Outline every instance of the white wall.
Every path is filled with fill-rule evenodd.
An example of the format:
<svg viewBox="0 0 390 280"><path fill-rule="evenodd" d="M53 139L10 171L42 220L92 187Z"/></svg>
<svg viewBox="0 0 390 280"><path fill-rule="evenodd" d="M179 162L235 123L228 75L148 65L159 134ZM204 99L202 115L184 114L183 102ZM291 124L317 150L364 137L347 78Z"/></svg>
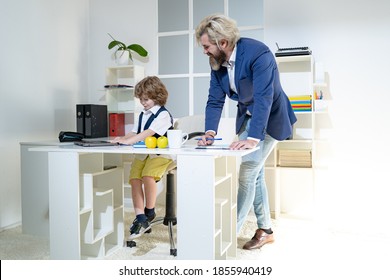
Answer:
<svg viewBox="0 0 390 280"><path fill-rule="evenodd" d="M107 46L111 40L108 34L109 33L116 39L123 42L127 45L135 43L142 45L149 53L148 58L133 59L133 63L145 66L145 75L156 75L157 71L157 0L145 0L141 1L131 0L116 0L112 1L104 0L94 0L90 2L90 18L89 41L90 47L89 58L89 68L88 66L90 80L89 87L89 99L91 103L98 103L104 102L104 93L102 90L105 83L105 68L111 66L116 66L112 58L113 50L108 50Z"/></svg>
<svg viewBox="0 0 390 280"><path fill-rule="evenodd" d="M112 65L111 54L107 47L110 40L108 32L127 43L140 43L150 52L150 59L135 63L147 64L146 74L156 73L157 42L156 44L157 17L156 0L135 1L119 0L112 1L106 0L0 0L0 54L1 58L0 69L0 179L0 230L21 222L20 158L19 143L52 139L55 140L62 129L74 131L76 127L75 108L77 103L102 103L104 81L105 67Z"/></svg>
<svg viewBox="0 0 390 280"><path fill-rule="evenodd" d="M20 160L19 143L25 141L34 141L52 139L56 139L60 130L75 130L75 103L87 100L87 84L88 26L88 0L53 1L49 0L0 0L0 36L1 40L0 49L0 154L0 228L6 227L21 221L20 168Z"/></svg>
<svg viewBox="0 0 390 280"><path fill-rule="evenodd" d="M318 0L265 0L265 42L276 51L275 41L282 47L307 45L311 48L316 61L322 61L329 78L329 88L333 103L329 113L334 132L330 139L333 149L332 158L327 173L320 182L320 196L317 202L320 206L324 217L331 226L339 226L358 229L368 226L386 232L388 226L383 222L385 213L389 213L389 204L383 191L389 187L387 159L390 155L390 149L387 143L388 137L390 113L389 106L390 96L387 81L390 77L389 59L385 51L390 49L390 38L389 34L390 22L390 2L386 0L365 1L339 0L322 1Z"/></svg>

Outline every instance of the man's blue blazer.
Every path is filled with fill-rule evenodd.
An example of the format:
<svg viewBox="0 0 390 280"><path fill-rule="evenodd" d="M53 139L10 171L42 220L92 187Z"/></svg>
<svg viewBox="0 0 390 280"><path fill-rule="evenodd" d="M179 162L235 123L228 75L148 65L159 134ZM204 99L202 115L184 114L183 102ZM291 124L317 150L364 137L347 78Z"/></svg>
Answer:
<svg viewBox="0 0 390 280"><path fill-rule="evenodd" d="M206 117L205 126L206 130L213 130L217 132L220 118L225 101L226 95L237 102L236 131L237 135L244 121L248 110L251 116L250 130L248 136L262 140L264 140L266 133L278 140L286 140L292 133L292 126L297 120L287 96L283 90L280 81L279 73L274 56L266 45L256 40L248 38L241 38L237 43L236 49L235 74L235 83L237 90L237 94L230 90L228 73L226 67L222 67L217 71L212 70L210 83L209 94L206 109Z"/></svg>

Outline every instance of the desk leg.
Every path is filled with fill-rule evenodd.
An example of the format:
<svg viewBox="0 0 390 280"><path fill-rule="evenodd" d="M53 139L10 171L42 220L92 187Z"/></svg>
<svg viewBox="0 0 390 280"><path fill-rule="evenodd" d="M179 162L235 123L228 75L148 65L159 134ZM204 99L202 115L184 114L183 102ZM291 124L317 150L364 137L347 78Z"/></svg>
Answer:
<svg viewBox="0 0 390 280"><path fill-rule="evenodd" d="M50 255L51 259L80 259L80 240L79 217L79 157L78 153L72 152L49 152L48 158L49 174L49 199L50 203L49 207L50 233Z"/></svg>
<svg viewBox="0 0 390 280"><path fill-rule="evenodd" d="M34 152L29 151L29 148L36 147L36 146L21 144L21 188L22 210L22 231L24 234L28 234L46 237L49 237L49 197L48 190L49 192L48 183L48 153Z"/></svg>
<svg viewBox="0 0 390 280"><path fill-rule="evenodd" d="M178 219L177 228L177 236L178 250L177 255L179 259L190 260L207 260L214 259L215 255L214 250L214 229L215 225L214 220L214 196L215 198L214 187L214 166L215 162L213 156L201 156L179 155L177 157L177 215Z"/></svg>

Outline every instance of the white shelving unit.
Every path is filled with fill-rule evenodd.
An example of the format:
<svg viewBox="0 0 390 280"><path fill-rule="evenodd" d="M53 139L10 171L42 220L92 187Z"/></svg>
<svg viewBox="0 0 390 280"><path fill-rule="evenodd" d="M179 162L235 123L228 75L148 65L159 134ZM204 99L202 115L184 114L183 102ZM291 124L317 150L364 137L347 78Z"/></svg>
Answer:
<svg viewBox="0 0 390 280"><path fill-rule="evenodd" d="M125 132L128 133L131 129L133 124L137 122L138 116L142 109L140 102L134 97L134 87L139 81L143 79L145 75L143 66L137 65L124 65L120 66L115 66L106 68L106 86L111 86L106 89L106 102L109 114L112 113L121 113L125 114ZM115 87L118 85L124 85L131 86L131 88L125 87Z"/></svg>
<svg viewBox="0 0 390 280"><path fill-rule="evenodd" d="M302 218L310 218L314 214L315 190L315 171L319 164L320 156L316 155L321 148L319 144L322 124L321 115L325 116L326 112L322 103L328 101L316 99L314 92L319 91L326 87L326 83L314 84L314 59L312 55L298 56L276 57L279 69L282 85L285 91L289 96L300 95L310 95L312 107L311 111L301 112L295 112L298 121L294 124L292 139L279 142L267 160L266 165L266 180L269 191L271 208L274 218L278 218L281 213ZM300 164L287 166L280 164L280 157L283 156L283 152L293 154L302 157L310 158L309 163Z"/></svg>
<svg viewBox="0 0 390 280"><path fill-rule="evenodd" d="M181 235L178 235L178 243L181 249L177 252L181 259L214 259L218 260L235 258L237 246L236 227L238 168L237 158L233 156L228 156L202 157L182 155L178 164L178 181L177 196L178 209L182 209L177 212L179 224L188 218L189 212L196 211L196 215L205 218L190 221L191 226L178 225ZM202 228L202 234L194 240L194 244L188 243L181 239L183 237L192 236L195 228ZM189 187L189 178L191 178L191 184L198 187ZM192 198L184 204L185 197ZM196 176L202 169L202 176ZM191 167L185 164L191 161Z"/></svg>
<svg viewBox="0 0 390 280"><path fill-rule="evenodd" d="M104 170L105 163L104 153L82 153L74 155L75 166L67 170L68 178L59 184L59 188L53 189L48 196L57 200L59 204L63 203L63 209L68 209L63 213L58 213L57 209L58 205L50 207L51 236L57 236L50 239L51 259L102 259L124 245L124 222L123 217L124 213L123 194L123 167ZM64 153L57 153L51 157L54 163L53 168L57 173L56 162L64 160ZM72 196L77 193L78 202L70 204L67 198ZM49 177L49 182L56 181L55 177ZM63 219L53 219L57 215L63 216Z"/></svg>
<svg viewBox="0 0 390 280"><path fill-rule="evenodd" d="M215 237L215 259L225 259L236 256L237 240L234 234L236 231L237 193L237 179L236 158L230 157L219 157L215 159Z"/></svg>

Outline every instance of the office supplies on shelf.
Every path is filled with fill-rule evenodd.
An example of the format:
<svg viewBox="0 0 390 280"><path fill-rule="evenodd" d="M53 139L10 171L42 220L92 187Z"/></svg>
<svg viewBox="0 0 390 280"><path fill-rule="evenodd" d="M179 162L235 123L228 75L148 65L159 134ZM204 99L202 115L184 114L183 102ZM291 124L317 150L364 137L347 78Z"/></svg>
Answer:
<svg viewBox="0 0 390 280"><path fill-rule="evenodd" d="M295 95L293 96L288 96L289 99L293 110L296 112L305 112L312 111L312 96L310 95Z"/></svg>
<svg viewBox="0 0 390 280"><path fill-rule="evenodd" d="M275 53L275 57L288 56L307 55L309 55L313 52L308 48L310 47L297 47L283 48L279 48L278 44L276 42L276 45L278 49Z"/></svg>
<svg viewBox="0 0 390 280"><path fill-rule="evenodd" d="M134 87L130 85L120 84L113 84L111 85L106 85L103 87L107 89L114 88L132 88Z"/></svg>
<svg viewBox="0 0 390 280"><path fill-rule="evenodd" d="M312 153L311 149L280 149L278 152L278 166L285 167L312 167Z"/></svg>

